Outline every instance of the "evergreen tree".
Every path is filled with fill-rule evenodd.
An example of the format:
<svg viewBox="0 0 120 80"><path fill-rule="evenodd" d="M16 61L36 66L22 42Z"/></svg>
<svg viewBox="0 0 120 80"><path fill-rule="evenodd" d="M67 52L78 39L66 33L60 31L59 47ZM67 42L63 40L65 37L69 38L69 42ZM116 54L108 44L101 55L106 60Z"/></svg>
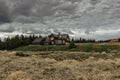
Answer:
<svg viewBox="0 0 120 80"><path fill-rule="evenodd" d="M70 43L69 47L70 49L75 48L76 48L76 46L74 42L74 39L72 39L72 41Z"/></svg>
<svg viewBox="0 0 120 80"><path fill-rule="evenodd" d="M9 37L4 40L4 42L0 40L0 50L10 50L21 46L25 46L31 44L32 44L33 40L37 38L37 37L33 35L34 36L30 36L26 37L22 35L21 36L17 35L15 37L9 38Z"/></svg>

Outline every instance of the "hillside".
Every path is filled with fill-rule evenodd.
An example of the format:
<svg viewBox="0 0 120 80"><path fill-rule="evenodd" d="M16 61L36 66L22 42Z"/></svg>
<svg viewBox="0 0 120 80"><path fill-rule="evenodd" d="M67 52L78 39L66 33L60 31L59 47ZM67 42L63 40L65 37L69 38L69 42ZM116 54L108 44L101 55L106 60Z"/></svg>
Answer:
<svg viewBox="0 0 120 80"><path fill-rule="evenodd" d="M119 52L109 53L99 53L91 52L93 53L79 52L75 52L57 51L35 52L28 52L4 51L0 51L0 80L120 80L120 54Z"/></svg>

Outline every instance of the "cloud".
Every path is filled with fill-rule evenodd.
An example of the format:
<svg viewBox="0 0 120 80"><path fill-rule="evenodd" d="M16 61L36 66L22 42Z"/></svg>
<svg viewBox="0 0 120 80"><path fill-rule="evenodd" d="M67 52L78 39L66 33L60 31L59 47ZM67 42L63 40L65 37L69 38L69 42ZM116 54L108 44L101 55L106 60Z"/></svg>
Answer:
<svg viewBox="0 0 120 80"><path fill-rule="evenodd" d="M5 2L6 1L0 1L0 23L1 23L11 22L10 15L9 17L8 7Z"/></svg>
<svg viewBox="0 0 120 80"><path fill-rule="evenodd" d="M29 23L34 22L38 22L45 23L44 17L45 18L47 16L54 16L57 12L59 15L63 13L66 14L70 14L74 13L76 9L78 4L76 3L80 0L70 1L72 0L6 0L7 4L7 5L9 8L10 9L6 11L10 11L8 13L9 16L11 16L11 19L14 23L14 21L17 22L31 22ZM20 18L21 16L22 18L22 19ZM2 9L4 9L3 7ZM31 19L33 20L30 20Z"/></svg>
<svg viewBox="0 0 120 80"><path fill-rule="evenodd" d="M23 28L23 32L30 32L43 34L54 33L62 32L63 33L68 33L73 36L83 36L81 37L87 36L85 37L89 36L93 38L99 38L96 36L100 34L95 32L101 30L101 34L103 30L105 30L120 29L119 25L120 25L119 20L120 22L120 1L118 0L0 0L0 23L2 23L0 27L0 31L3 32L8 32L19 31L19 27L21 27ZM106 37L102 34L100 37L101 38L109 38L107 37ZM111 36L109 34L105 33L106 34L109 36ZM120 37L119 35L116 36ZM114 32L115 31L111 32L114 33ZM117 33L113 34L116 35L116 34ZM111 37L113 37L112 34Z"/></svg>

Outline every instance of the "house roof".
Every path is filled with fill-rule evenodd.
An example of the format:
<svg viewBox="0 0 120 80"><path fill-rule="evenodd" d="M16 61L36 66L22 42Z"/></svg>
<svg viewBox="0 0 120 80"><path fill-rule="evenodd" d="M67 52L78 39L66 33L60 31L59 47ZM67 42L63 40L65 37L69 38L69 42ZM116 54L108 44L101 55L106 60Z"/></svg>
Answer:
<svg viewBox="0 0 120 80"><path fill-rule="evenodd" d="M48 37L47 36L45 42L50 42L50 38Z"/></svg>
<svg viewBox="0 0 120 80"><path fill-rule="evenodd" d="M34 40L33 43L39 43L45 40L45 38L38 38Z"/></svg>
<svg viewBox="0 0 120 80"><path fill-rule="evenodd" d="M61 37L65 39L69 37L68 34L61 34Z"/></svg>
<svg viewBox="0 0 120 80"><path fill-rule="evenodd" d="M60 39L66 39L70 36L67 34L52 34L48 36L51 37L52 37Z"/></svg>

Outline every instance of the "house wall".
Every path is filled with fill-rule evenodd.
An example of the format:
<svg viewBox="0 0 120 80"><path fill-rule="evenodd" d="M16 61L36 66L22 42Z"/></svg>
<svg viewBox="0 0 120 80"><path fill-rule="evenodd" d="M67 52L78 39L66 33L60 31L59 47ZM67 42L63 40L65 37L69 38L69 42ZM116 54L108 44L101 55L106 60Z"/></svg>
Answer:
<svg viewBox="0 0 120 80"><path fill-rule="evenodd" d="M65 40L55 40L55 44L60 45L61 45L65 44Z"/></svg>
<svg viewBox="0 0 120 80"><path fill-rule="evenodd" d="M50 40L54 40L54 37L51 37Z"/></svg>
<svg viewBox="0 0 120 80"><path fill-rule="evenodd" d="M56 43L53 41L51 41L51 44L54 45Z"/></svg>

